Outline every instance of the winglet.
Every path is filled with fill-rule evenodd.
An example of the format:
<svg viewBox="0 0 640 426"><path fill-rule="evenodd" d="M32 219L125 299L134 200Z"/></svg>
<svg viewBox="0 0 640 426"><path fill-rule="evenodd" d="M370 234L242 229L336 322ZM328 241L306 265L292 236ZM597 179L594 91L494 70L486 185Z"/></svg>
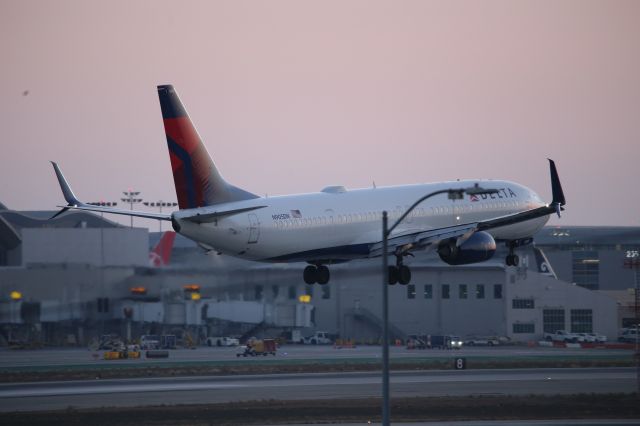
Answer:
<svg viewBox="0 0 640 426"><path fill-rule="evenodd" d="M75 196L64 176L56 162L51 161L60 186L63 193L65 199L70 207L76 206L84 204L78 200ZM70 209L67 207L65 207L49 219L52 219L65 212Z"/></svg>
<svg viewBox="0 0 640 426"><path fill-rule="evenodd" d="M550 165L550 169L552 190L552 203L556 208L556 212L560 218L561 206L564 206L566 203L565 197L562 188L554 160L548 159Z"/></svg>

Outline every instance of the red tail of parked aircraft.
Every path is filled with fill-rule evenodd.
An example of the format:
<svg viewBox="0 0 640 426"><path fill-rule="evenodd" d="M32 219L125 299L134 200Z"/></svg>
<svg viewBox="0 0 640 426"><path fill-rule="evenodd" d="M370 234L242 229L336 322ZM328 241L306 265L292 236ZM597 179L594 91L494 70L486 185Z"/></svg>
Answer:
<svg viewBox="0 0 640 426"><path fill-rule="evenodd" d="M160 240L153 250L149 254L149 262L150 266L157 267L167 266L169 264L173 245L175 239L176 233L172 231L166 231L162 236Z"/></svg>

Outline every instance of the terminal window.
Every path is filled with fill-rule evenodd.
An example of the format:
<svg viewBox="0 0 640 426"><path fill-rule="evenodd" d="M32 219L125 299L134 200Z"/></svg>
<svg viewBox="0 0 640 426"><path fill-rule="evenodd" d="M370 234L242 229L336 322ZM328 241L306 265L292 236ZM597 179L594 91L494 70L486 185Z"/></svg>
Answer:
<svg viewBox="0 0 640 426"><path fill-rule="evenodd" d="M495 284L494 287L494 299L502 299L502 285L500 284Z"/></svg>
<svg viewBox="0 0 640 426"><path fill-rule="evenodd" d="M535 305L534 300L532 299L513 299L512 302L512 308L515 309L534 309Z"/></svg>
<svg viewBox="0 0 640 426"><path fill-rule="evenodd" d="M424 287L424 298L427 299L432 299L433 295L433 286L430 284L426 284Z"/></svg>
<svg viewBox="0 0 640 426"><path fill-rule="evenodd" d="M513 326L513 333L516 334L526 334L535 333L535 324L533 323L514 323Z"/></svg>
<svg viewBox="0 0 640 426"><path fill-rule="evenodd" d="M459 287L459 298L462 299L467 299L467 285L465 284L460 284Z"/></svg>
<svg viewBox="0 0 640 426"><path fill-rule="evenodd" d="M442 287L442 299L449 299L450 297L450 286L447 284L443 284Z"/></svg>
<svg viewBox="0 0 640 426"><path fill-rule="evenodd" d="M272 288L273 298L276 299L278 297L279 293L279 286L277 285L273 285Z"/></svg>
<svg viewBox="0 0 640 426"><path fill-rule="evenodd" d="M482 284L477 284L476 287L476 299L484 299L485 297L485 286Z"/></svg>
<svg viewBox="0 0 640 426"><path fill-rule="evenodd" d="M410 284L408 285L407 286L407 298L410 299L415 299L416 295L416 291L415 286L416 285Z"/></svg>
<svg viewBox="0 0 640 426"><path fill-rule="evenodd" d="M594 251L574 251L572 254L572 262L573 282L577 285L593 290L597 290L599 287L599 261L598 252Z"/></svg>
<svg viewBox="0 0 640 426"><path fill-rule="evenodd" d="M543 309L543 332L548 333L554 333L558 330L565 330L565 313L564 309Z"/></svg>
<svg viewBox="0 0 640 426"><path fill-rule="evenodd" d="M592 310L588 309L571 309L571 332L574 333L589 333L593 332L592 315Z"/></svg>

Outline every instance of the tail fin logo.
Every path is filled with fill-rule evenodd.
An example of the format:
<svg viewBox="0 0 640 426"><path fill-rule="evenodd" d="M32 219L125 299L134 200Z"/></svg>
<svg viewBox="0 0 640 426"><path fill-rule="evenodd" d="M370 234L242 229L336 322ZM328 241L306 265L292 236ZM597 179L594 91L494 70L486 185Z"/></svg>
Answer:
<svg viewBox="0 0 640 426"><path fill-rule="evenodd" d="M176 233L172 231L166 231L162 236L160 240L153 250L149 254L149 265L153 267L158 267L167 266L170 262L173 245L175 239Z"/></svg>
<svg viewBox="0 0 640 426"><path fill-rule="evenodd" d="M169 152L179 209L189 209L232 201L245 200L259 197L239 188L229 184L222 178L189 117L176 92L171 85L158 86L158 93Z"/></svg>

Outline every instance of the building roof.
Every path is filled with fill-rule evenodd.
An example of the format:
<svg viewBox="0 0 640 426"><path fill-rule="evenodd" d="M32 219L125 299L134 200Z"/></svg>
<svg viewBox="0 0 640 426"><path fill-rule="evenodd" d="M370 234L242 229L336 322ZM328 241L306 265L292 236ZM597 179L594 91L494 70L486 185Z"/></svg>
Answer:
<svg viewBox="0 0 640 426"><path fill-rule="evenodd" d="M640 227L593 226L555 226L551 227L545 227L533 236L536 244L540 246L595 245L636 245L640 247Z"/></svg>
<svg viewBox="0 0 640 426"><path fill-rule="evenodd" d="M107 228L120 227L121 225L89 212L67 212L53 219L50 218L58 212L56 211L21 211L7 210L5 205L0 204L0 247L10 250L15 248L22 242L21 231L24 228Z"/></svg>

